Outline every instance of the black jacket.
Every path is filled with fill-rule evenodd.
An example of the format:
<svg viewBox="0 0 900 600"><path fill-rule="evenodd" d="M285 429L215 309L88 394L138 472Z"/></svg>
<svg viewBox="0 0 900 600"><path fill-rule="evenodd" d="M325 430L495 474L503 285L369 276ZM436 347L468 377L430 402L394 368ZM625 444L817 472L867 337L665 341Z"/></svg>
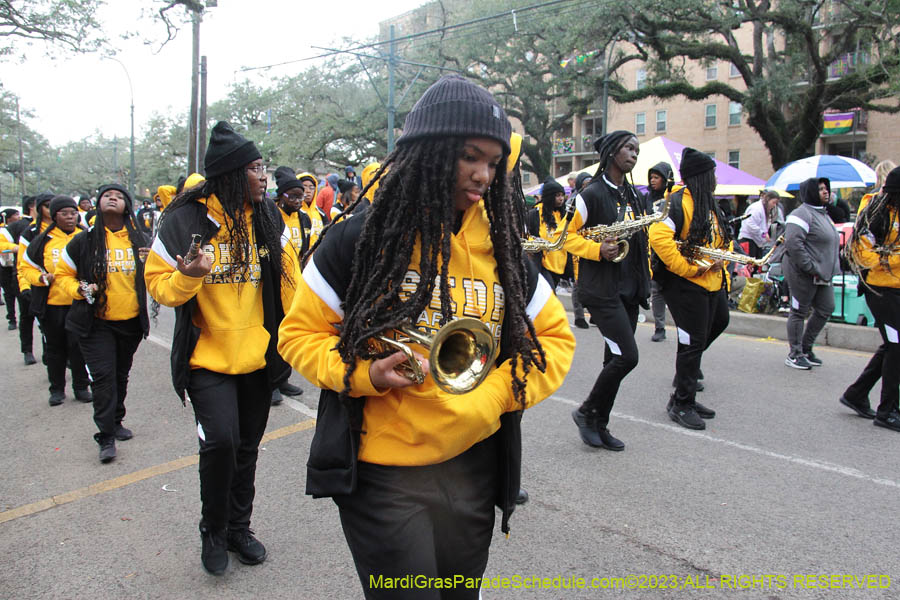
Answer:
<svg viewBox="0 0 900 600"><path fill-rule="evenodd" d="M607 302L618 297L628 304L645 304L649 293L648 241L646 231L642 230L629 237L630 250L625 259L619 263L604 260L596 261L583 259L579 261L578 289L579 299L585 306ZM604 177L600 176L592 181L579 195L588 214L582 227L611 224L621 220L627 212L632 212L635 219L650 213L645 196L637 193L632 186L626 185L620 192L608 184Z"/></svg>
<svg viewBox="0 0 900 600"><path fill-rule="evenodd" d="M355 491L359 444L365 399L349 398L346 404L342 403L337 392L323 388L320 394L315 434L311 443L307 467L306 493L316 498L351 494ZM495 503L502 511L501 529L506 534L509 530L509 519L515 508L515 500L519 490L521 475L521 424L522 410L503 414L500 418L501 426L498 432L498 475ZM338 223L329 233L316 253L316 267L340 298L344 298L351 280L354 251L365 219L357 216ZM497 364L509 358L510 336L509 329L504 321L501 331L501 341ZM528 282L527 294L530 299L537 289L539 273L529 261L525 260Z"/></svg>

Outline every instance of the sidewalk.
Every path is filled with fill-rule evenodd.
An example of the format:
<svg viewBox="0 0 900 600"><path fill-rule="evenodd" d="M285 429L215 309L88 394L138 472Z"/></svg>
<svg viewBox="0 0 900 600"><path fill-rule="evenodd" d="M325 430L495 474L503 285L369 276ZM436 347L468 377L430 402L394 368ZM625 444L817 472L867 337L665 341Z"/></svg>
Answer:
<svg viewBox="0 0 900 600"><path fill-rule="evenodd" d="M881 337L877 328L829 322L819 336L816 344L868 352L874 352L882 343ZM749 336L757 338L772 338L786 341L786 316L777 315L749 314L733 309L730 313L730 321L726 333ZM566 291L561 289L557 291L559 298L568 312L572 312L571 295ZM650 311L641 309L648 322L652 322L652 315ZM667 325L675 325L667 310Z"/></svg>

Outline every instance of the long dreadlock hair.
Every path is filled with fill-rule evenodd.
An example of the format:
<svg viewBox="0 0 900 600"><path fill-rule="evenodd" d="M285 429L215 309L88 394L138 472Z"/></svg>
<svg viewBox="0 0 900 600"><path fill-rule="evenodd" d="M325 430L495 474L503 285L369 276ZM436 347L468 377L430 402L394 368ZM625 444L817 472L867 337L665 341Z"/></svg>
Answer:
<svg viewBox="0 0 900 600"><path fill-rule="evenodd" d="M716 201L713 193L716 184L715 171L711 169L702 173L684 178L684 182L693 200L693 214L686 242L688 247L698 247L703 246L712 241L716 232L723 240L725 246L733 239L726 223L726 219L723 211ZM710 218L710 211L716 215L715 233L713 230L714 224Z"/></svg>
<svg viewBox="0 0 900 600"><path fill-rule="evenodd" d="M98 207L92 228L86 233L89 261L87 268L88 282L97 284L97 290L94 294L94 310L96 315L101 315L107 304L107 293L108 251L106 241L106 231L103 212L99 210L100 199L98 197ZM139 248L147 245L143 234L138 229L135 216L132 210L131 203L127 200L123 214L123 219L132 247L134 262L137 270Z"/></svg>
<svg viewBox="0 0 900 600"><path fill-rule="evenodd" d="M541 208L541 219L546 225L548 231L555 231L557 224L557 217L562 217L566 211L566 206L565 201L558 209L555 205L555 198L546 199L542 197Z"/></svg>
<svg viewBox="0 0 900 600"><path fill-rule="evenodd" d="M450 238L457 224L457 215L452 201L456 184L457 164L466 138L459 137L428 137L401 144L393 151L355 202L343 214L350 214L371 185L383 177L355 248L351 279L343 305L345 312L336 349L347 366L341 398L347 403L351 376L360 360L382 357L391 352L380 353L371 348L369 341L373 336L409 323L414 323L431 300L436 281L439 288L442 326L451 320L453 315L449 286ZM490 234L505 299L504 319L509 332L514 397L524 406L527 375L534 366L544 372L546 359L531 320L525 312L527 301L527 276L521 248L521 229L516 219L506 216L518 214L517 202L508 191L505 155L485 196L484 204L490 224ZM410 297L401 297L401 285L407 272L417 241L420 249L420 282ZM308 259L329 232L333 223L323 229L317 242L303 258Z"/></svg>
<svg viewBox="0 0 900 600"><path fill-rule="evenodd" d="M264 238L255 242L264 245L269 257L279 257L281 260L272 260L272 265L277 275L285 285L293 285L291 274L285 266L285 255L281 243L282 231L278 228L273 216L262 207L270 201L264 198L260 203L250 201L250 191L245 168L241 167L215 177L211 177L198 185L180 192L160 217L160 229L168 218L172 218L179 208L202 199L215 195L222 207L225 218L222 226L226 228L231 245L231 274L235 276L240 275L239 281L248 281L252 254L250 246L251 235L244 217L245 206L248 201L252 207L252 225Z"/></svg>
<svg viewBox="0 0 900 600"><path fill-rule="evenodd" d="M882 191L872 199L858 215L854 229L849 243L845 245L844 253L853 271L857 274L859 281L874 292L870 286L865 281L864 272L867 268L861 263L860 258L853 249L863 236L871 235L874 239L873 247L882 247L886 253L897 254L900 250L900 235L888 244L887 239L892 230L893 218L897 219L900 214L900 192L886 192ZM881 263L893 275L888 260Z"/></svg>

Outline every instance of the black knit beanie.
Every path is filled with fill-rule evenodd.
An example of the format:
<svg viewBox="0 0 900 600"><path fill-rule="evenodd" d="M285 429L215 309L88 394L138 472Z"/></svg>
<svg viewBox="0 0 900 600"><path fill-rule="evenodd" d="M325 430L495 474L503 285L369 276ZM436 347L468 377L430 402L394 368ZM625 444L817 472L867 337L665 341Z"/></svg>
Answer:
<svg viewBox="0 0 900 600"><path fill-rule="evenodd" d="M463 137L485 137L493 139L500 143L506 154L510 152L511 125L503 109L489 92L458 75L452 74L442 77L427 89L408 114L405 121L403 132L397 143L402 144L426 137L458 136Z"/></svg>
<svg viewBox="0 0 900 600"><path fill-rule="evenodd" d="M212 178L237 169L261 158L261 154L253 143L234 131L226 121L219 121L212 130L204 161L205 174L206 178Z"/></svg>
<svg viewBox="0 0 900 600"><path fill-rule="evenodd" d="M338 187L341 194L347 193L352 190L355 185L355 182L350 181L346 179L340 179L338 182Z"/></svg>
<svg viewBox="0 0 900 600"><path fill-rule="evenodd" d="M594 141L594 146L595 150L601 157L601 162L613 155L619 150L628 138L632 137L636 137L634 133L624 130L616 130L601 137Z"/></svg>
<svg viewBox="0 0 900 600"><path fill-rule="evenodd" d="M49 204L55 195L51 193L42 193L34 196L35 204L35 209L37 212L39 220L40 219L41 209L42 204Z"/></svg>
<svg viewBox="0 0 900 600"><path fill-rule="evenodd" d="M900 166L890 171L886 178L882 188L884 192L894 194L900 192Z"/></svg>
<svg viewBox="0 0 900 600"><path fill-rule="evenodd" d="M116 183L112 183L110 184L105 184L98 189L97 196L97 207L99 210L99 200L105 192L112 190L118 191L122 193L124 198L125 203L128 210L131 210L133 202L129 193L125 187Z"/></svg>
<svg viewBox="0 0 900 600"><path fill-rule="evenodd" d="M68 196L58 195L60 196L54 196L50 203L50 214L51 220L55 220L56 213L65 208L74 208L77 212L77 205L74 199Z"/></svg>
<svg viewBox="0 0 900 600"><path fill-rule="evenodd" d="M279 197L291 189L298 188L302 188L302 184L300 180L297 179L295 171L289 167L285 166L279 166L274 173L277 188L276 192Z"/></svg>
<svg viewBox="0 0 900 600"><path fill-rule="evenodd" d="M686 147L683 151L679 168L682 180L704 173L708 171L715 170L716 166L715 161L706 154L690 147Z"/></svg>
<svg viewBox="0 0 900 600"><path fill-rule="evenodd" d="M545 201L554 199L557 193L565 193L563 186L559 184L556 180L551 177L544 182L541 191L541 197L542 201Z"/></svg>

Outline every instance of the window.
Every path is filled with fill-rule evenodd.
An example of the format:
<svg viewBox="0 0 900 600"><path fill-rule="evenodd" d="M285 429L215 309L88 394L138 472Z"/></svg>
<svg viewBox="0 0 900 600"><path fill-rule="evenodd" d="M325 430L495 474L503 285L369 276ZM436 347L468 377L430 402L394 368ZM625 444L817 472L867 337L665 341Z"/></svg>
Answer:
<svg viewBox="0 0 900 600"><path fill-rule="evenodd" d="M732 64L730 66L729 77L740 77L740 73L736 65Z"/></svg>
<svg viewBox="0 0 900 600"><path fill-rule="evenodd" d="M656 112L656 132L658 133L666 131L667 110L660 110Z"/></svg>
<svg viewBox="0 0 900 600"><path fill-rule="evenodd" d="M742 105L737 102L729 102L729 126L736 126L741 124L741 119Z"/></svg>
<svg viewBox="0 0 900 600"><path fill-rule="evenodd" d="M705 106L705 128L712 128L716 127L717 123L717 106L714 104L709 104Z"/></svg>
<svg viewBox="0 0 900 600"><path fill-rule="evenodd" d="M709 81L718 79L718 71L717 64L713 64L712 66L707 67L706 74L706 79Z"/></svg>
<svg viewBox="0 0 900 600"><path fill-rule="evenodd" d="M647 74L645 69L638 69L636 72L636 89L638 90L643 89L646 85Z"/></svg>
<svg viewBox="0 0 900 600"><path fill-rule="evenodd" d="M591 135L599 134L601 130L601 123L600 119L589 118L583 120L583 135Z"/></svg>
<svg viewBox="0 0 900 600"><path fill-rule="evenodd" d="M646 132L646 113L642 112L635 114L635 133L638 135L644 135Z"/></svg>
<svg viewBox="0 0 900 600"><path fill-rule="evenodd" d="M740 168L740 150L728 150L728 165L738 169Z"/></svg>
<svg viewBox="0 0 900 600"><path fill-rule="evenodd" d="M529 185L531 181L531 174L529 173L526 173L522 174L522 184L525 185Z"/></svg>

